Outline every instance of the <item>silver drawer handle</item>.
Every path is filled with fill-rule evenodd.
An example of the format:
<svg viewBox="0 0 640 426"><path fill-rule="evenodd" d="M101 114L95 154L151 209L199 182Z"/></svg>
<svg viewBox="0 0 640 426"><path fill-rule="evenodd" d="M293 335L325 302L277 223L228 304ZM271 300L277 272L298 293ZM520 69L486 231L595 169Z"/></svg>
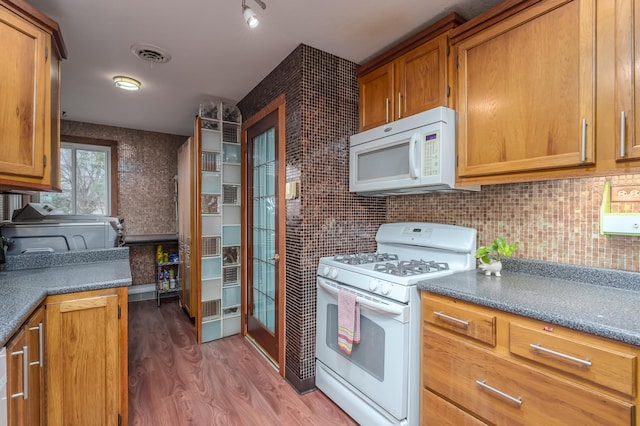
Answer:
<svg viewBox="0 0 640 426"><path fill-rule="evenodd" d="M22 355L23 361L23 392L15 393L16 394L11 394L11 398L16 398L22 396L24 400L28 400L28 382L29 384L28 377L29 371L28 350L28 346L23 346L22 351L11 352L11 355L14 356Z"/></svg>
<svg viewBox="0 0 640 426"><path fill-rule="evenodd" d="M587 359L583 359L575 357L559 352L549 349L545 348L538 344L530 344L530 347L536 350L552 355L581 364L586 366L590 366L593 364Z"/></svg>
<svg viewBox="0 0 640 426"><path fill-rule="evenodd" d="M469 321L461 320L457 318L447 315L441 312L438 312L434 311L434 315L438 316L439 317L456 323L465 326L463 327L468 327L470 323Z"/></svg>
<svg viewBox="0 0 640 426"><path fill-rule="evenodd" d="M38 331L39 356L39 360L32 362L30 362L30 365L39 365L42 369L43 365L43 324L39 322L38 326L29 328L30 331Z"/></svg>
<svg viewBox="0 0 640 426"><path fill-rule="evenodd" d="M485 380L481 381L480 380L476 380L476 384L477 384L483 388L492 392L506 399L511 402L515 403L518 407L522 405L522 399L521 397L517 397L517 398L507 394L489 385L487 385Z"/></svg>

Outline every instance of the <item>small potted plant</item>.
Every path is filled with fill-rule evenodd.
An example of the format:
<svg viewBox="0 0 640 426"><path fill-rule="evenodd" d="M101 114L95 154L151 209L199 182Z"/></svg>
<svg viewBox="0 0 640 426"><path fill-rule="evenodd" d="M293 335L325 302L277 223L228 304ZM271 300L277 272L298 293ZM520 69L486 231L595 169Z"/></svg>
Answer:
<svg viewBox="0 0 640 426"><path fill-rule="evenodd" d="M518 243L509 244L501 237L499 237L494 240L490 246L481 246L476 250L475 257L480 259L480 269L484 270L486 275L490 275L494 272L496 276L501 276L500 270L501 272L502 266L501 259L510 257L518 247Z"/></svg>

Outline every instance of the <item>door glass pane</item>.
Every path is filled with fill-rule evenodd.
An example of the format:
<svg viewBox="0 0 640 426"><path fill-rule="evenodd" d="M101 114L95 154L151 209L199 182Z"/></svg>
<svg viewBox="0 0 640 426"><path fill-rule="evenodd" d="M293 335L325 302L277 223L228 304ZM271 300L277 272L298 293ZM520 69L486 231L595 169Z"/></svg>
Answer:
<svg viewBox="0 0 640 426"><path fill-rule="evenodd" d="M253 173L253 236L254 274L253 289L254 315L268 331L275 332L275 278L276 270L274 257L276 253L275 210L276 167L275 156L275 129L271 128L253 139Z"/></svg>

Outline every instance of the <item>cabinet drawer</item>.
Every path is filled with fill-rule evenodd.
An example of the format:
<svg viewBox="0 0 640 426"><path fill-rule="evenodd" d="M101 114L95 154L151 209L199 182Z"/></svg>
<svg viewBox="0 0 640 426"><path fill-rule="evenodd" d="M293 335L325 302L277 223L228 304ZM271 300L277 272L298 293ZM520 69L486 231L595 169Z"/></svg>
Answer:
<svg viewBox="0 0 640 426"><path fill-rule="evenodd" d="M486 424L468 413L436 395L423 387L421 404L423 412L421 419L421 425L432 426L430 425L445 426L486 426Z"/></svg>
<svg viewBox="0 0 640 426"><path fill-rule="evenodd" d="M455 306L437 301L427 296L423 298L423 320L429 323L488 344L492 346L496 345L496 316L484 313L463 305L455 305Z"/></svg>
<svg viewBox="0 0 640 426"><path fill-rule="evenodd" d="M632 404L584 387L547 373L537 371L529 366L508 359L484 349L455 338L451 338L434 329L423 331L423 384L490 423L501 425L540 425L563 424L590 425L633 425L634 408Z"/></svg>
<svg viewBox="0 0 640 426"><path fill-rule="evenodd" d="M554 335L552 331L527 327L511 321L509 331L509 349L511 353L582 378L630 396L634 396L636 387L635 374L637 361L634 355L596 346L587 341L580 341L579 336L572 338Z"/></svg>

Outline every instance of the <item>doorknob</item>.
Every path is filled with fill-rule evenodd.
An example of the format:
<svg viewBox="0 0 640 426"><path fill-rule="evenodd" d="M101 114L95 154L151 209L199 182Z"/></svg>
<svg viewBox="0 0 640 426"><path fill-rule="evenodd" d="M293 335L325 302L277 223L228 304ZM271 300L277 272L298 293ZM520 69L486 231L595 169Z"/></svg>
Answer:
<svg viewBox="0 0 640 426"><path fill-rule="evenodd" d="M267 260L275 260L273 261L278 262L280 258L279 254L276 253L273 257L272 257Z"/></svg>

